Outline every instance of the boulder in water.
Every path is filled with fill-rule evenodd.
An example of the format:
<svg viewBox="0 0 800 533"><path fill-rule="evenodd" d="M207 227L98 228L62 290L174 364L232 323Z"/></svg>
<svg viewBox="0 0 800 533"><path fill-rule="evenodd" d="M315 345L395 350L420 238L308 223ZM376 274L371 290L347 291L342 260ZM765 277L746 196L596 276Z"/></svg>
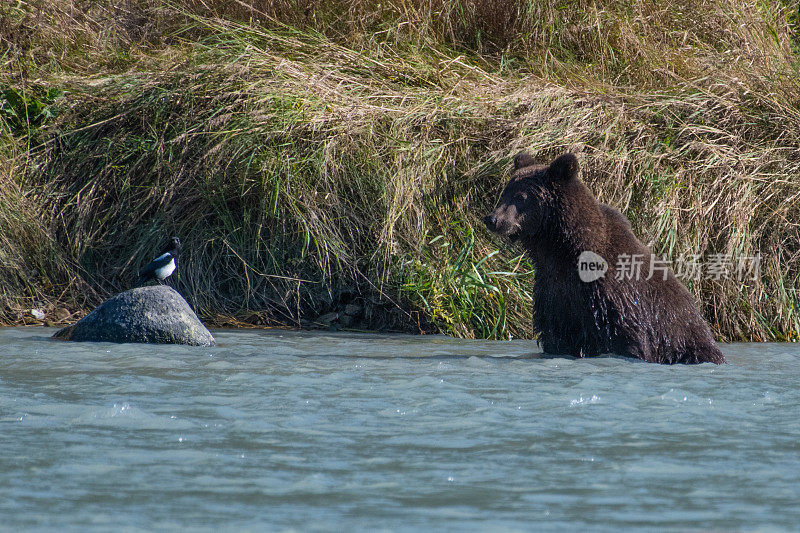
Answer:
<svg viewBox="0 0 800 533"><path fill-rule="evenodd" d="M107 300L75 324L62 329L55 333L54 338L65 340L128 343L148 343L185 344L199 346L212 346L216 344L213 337L179 293L169 286L160 285L135 288L119 294Z"/></svg>

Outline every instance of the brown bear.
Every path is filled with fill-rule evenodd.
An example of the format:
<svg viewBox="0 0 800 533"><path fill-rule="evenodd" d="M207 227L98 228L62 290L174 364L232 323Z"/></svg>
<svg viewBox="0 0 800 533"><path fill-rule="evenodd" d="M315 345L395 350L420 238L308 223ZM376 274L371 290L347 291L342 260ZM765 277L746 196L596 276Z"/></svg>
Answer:
<svg viewBox="0 0 800 533"><path fill-rule="evenodd" d="M530 154L520 153L515 157L513 174L494 211L485 217L485 223L491 231L521 242L535 265L533 320L544 352L582 357L611 353L659 363L724 363L725 359L690 294L663 261L659 261L634 235L629 222L619 211L598 201L578 177L579 165L576 157L569 153L560 156L548 166L536 166Z"/></svg>

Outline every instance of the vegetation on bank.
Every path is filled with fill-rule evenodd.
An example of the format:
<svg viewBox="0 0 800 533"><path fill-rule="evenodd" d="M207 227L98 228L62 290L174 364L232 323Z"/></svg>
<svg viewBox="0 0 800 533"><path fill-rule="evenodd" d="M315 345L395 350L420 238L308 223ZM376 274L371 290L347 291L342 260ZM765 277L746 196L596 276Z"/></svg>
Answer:
<svg viewBox="0 0 800 533"><path fill-rule="evenodd" d="M800 68L797 5L745 0L692 0L666 4L629 0L566 1L322 0L126 0L21 0L0 5L0 321L25 322L34 306L57 318L60 309L79 313L129 285L168 235L180 235L185 247L177 287L211 324L311 325L347 315L349 327L439 331L466 337L530 337L530 285L534 272L519 250L488 233L481 222L507 178L511 156L525 148L544 163L568 149L581 154L584 180L600 199L624 210L641 239L672 260L683 254L761 256L759 279L686 279L719 340L797 340L800 333Z"/></svg>

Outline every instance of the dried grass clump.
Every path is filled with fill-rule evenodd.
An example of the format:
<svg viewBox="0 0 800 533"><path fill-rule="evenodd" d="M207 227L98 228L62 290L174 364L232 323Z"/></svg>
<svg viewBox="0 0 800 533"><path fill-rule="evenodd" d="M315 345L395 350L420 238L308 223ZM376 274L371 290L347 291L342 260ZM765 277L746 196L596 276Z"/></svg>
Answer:
<svg viewBox="0 0 800 533"><path fill-rule="evenodd" d="M62 296L45 283L22 284L19 273L31 268L18 260L0 274L12 282L2 300L9 309L29 294L58 299L93 287L92 299L126 287L165 235L179 234L186 245L178 286L201 313L266 324L307 325L356 301L362 327L433 328L460 336L504 338L530 335L530 267L516 251L487 233L480 222L503 185L511 155L525 148L544 162L566 150L583 153L584 178L600 199L624 210L639 236L673 259L682 254L762 255L762 276L757 281L703 280L688 283L720 339L797 339L799 333L800 221L796 200L800 194L800 91L788 12L758 3L727 0L659 5L649 2L576 2L564 7L552 2L332 1L241 2L132 0L115 4L63 1L36 6L65 30L46 25L9 47L13 64L0 81L23 86L52 85L66 89L58 117L5 139L9 187L5 224L28 229L7 242L28 262L54 253L61 262L43 263L42 272L61 281ZM36 16L36 10L22 9L13 20ZM45 61L47 46L63 55ZM85 34L85 45L65 43ZM23 212L30 223L13 222Z"/></svg>

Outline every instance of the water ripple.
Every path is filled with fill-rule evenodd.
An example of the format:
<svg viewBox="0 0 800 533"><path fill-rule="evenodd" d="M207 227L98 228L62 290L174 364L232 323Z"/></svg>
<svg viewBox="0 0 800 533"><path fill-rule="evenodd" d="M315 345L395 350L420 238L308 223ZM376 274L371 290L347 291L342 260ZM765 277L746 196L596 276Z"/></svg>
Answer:
<svg viewBox="0 0 800 533"><path fill-rule="evenodd" d="M462 341L435 336L421 337L295 332L219 331L217 348L66 343L49 340L50 329L0 329L0 503L1 529L140 530L189 528L203 530L478 530L482 531L577 530L795 530L800 520L800 415L800 346L742 343L723 347L730 365L657 366L621 358L586 359L542 357L535 343Z"/></svg>

